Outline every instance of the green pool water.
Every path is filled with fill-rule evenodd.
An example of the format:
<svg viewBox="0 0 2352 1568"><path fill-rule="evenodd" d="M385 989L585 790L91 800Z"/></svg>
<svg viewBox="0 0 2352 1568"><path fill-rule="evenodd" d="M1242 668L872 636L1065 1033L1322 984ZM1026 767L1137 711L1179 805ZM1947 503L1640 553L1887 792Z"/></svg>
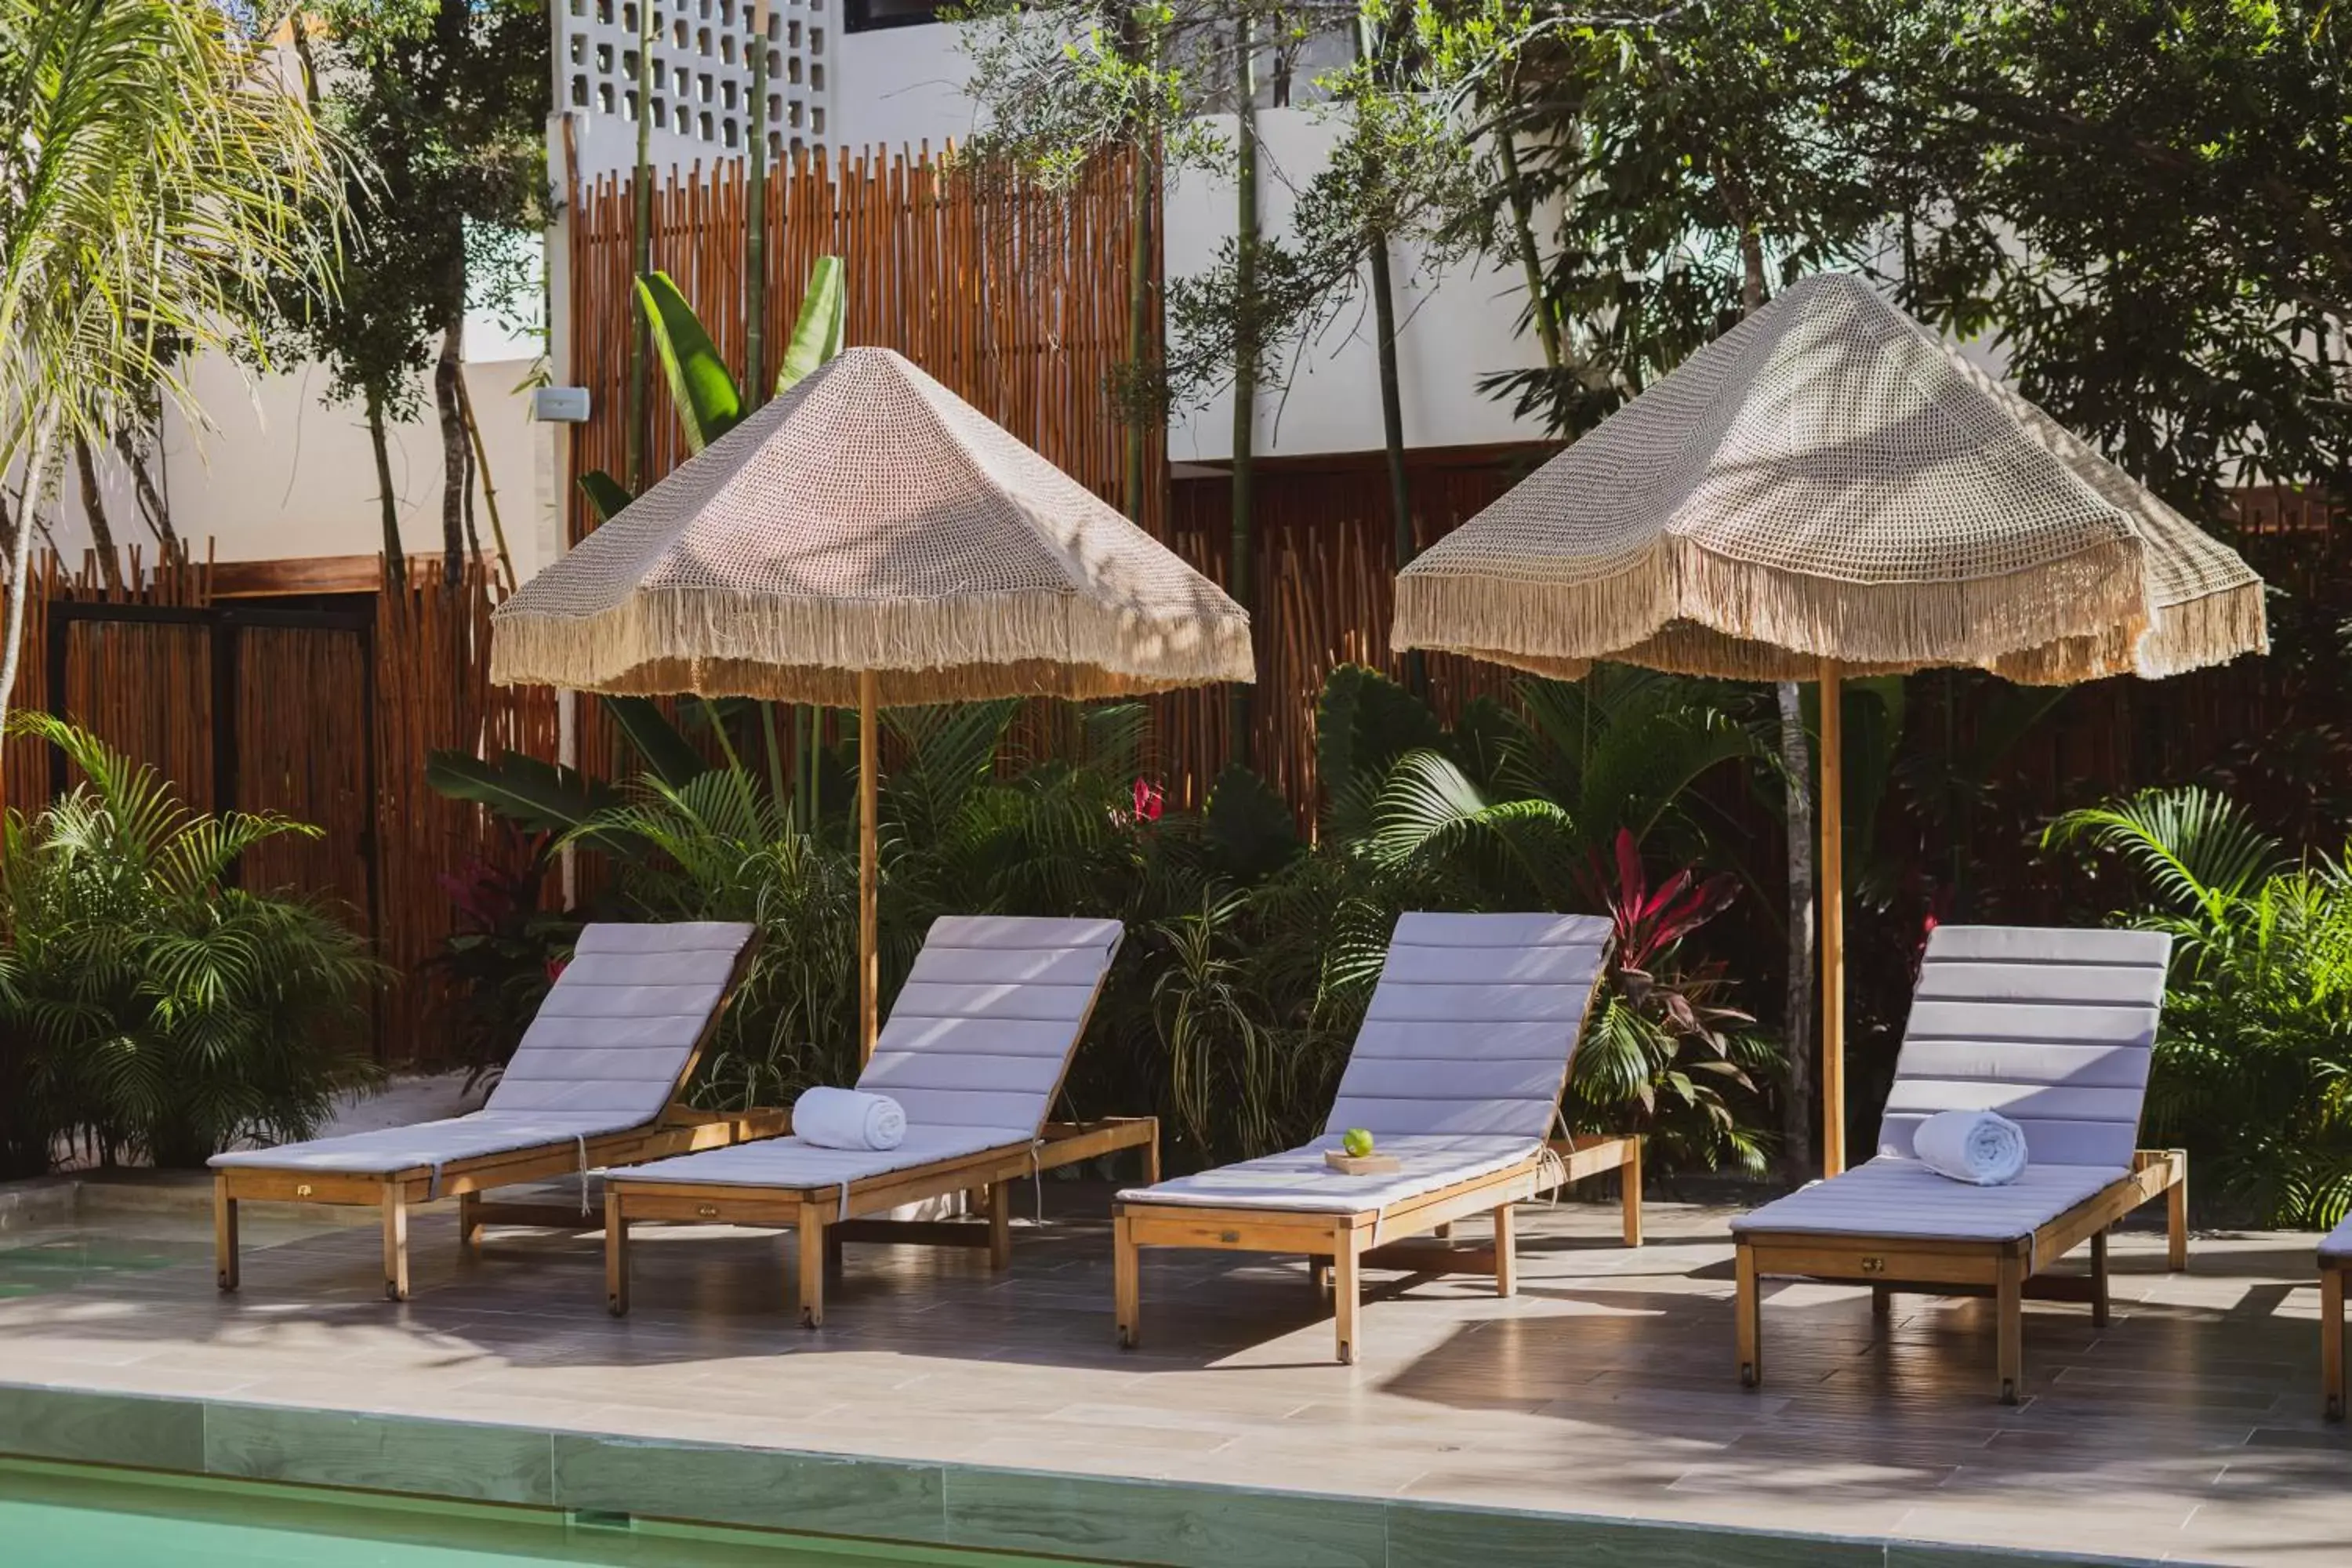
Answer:
<svg viewBox="0 0 2352 1568"><path fill-rule="evenodd" d="M0 1563L16 1568L508 1568L517 1565L625 1565L629 1568L1073 1568L1022 1557L624 1519L599 1519L538 1510L0 1459Z"/></svg>

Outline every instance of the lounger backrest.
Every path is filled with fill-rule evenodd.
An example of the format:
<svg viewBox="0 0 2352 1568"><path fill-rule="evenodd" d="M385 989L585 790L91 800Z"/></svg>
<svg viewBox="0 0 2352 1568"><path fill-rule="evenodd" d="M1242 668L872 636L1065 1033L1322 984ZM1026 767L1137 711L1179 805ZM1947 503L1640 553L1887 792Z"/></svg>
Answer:
<svg viewBox="0 0 2352 1568"><path fill-rule="evenodd" d="M2042 1163L2128 1168L2135 1148L2163 994L2171 939L2158 932L1944 925L1930 937L1881 1131L1880 1152L1910 1157L1912 1133L1927 1114L1952 1109L1991 1110L2018 1122L2026 1131L2030 1160Z"/></svg>
<svg viewBox="0 0 2352 1568"><path fill-rule="evenodd" d="M1040 1131L1124 933L1117 921L998 916L936 919L856 1087L896 1099L912 1126L996 1129L1024 1140Z"/></svg>
<svg viewBox="0 0 2352 1568"><path fill-rule="evenodd" d="M1603 964L1612 927L1606 917L1548 914L1408 913L1400 918L1381 976L1340 1084L1326 1131L1364 1128L1377 1134L1486 1134L1543 1138L1549 1129Z"/></svg>
<svg viewBox="0 0 2352 1568"><path fill-rule="evenodd" d="M722 921L637 924L597 923L586 927L484 1108L489 1113L594 1115L625 1124L653 1121L664 1111L685 1076L754 929L747 924Z"/></svg>

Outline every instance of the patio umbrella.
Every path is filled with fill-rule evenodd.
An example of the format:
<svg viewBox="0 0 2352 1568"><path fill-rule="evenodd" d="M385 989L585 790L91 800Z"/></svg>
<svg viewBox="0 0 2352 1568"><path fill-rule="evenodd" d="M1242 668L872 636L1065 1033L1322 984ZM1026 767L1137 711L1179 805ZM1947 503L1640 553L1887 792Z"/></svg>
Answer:
<svg viewBox="0 0 2352 1568"><path fill-rule="evenodd" d="M2262 584L2240 558L1850 274L1806 278L1690 359L1409 565L1398 577L1393 645L1463 652L1539 673L1572 677L1602 658L1688 674L1821 682L1824 1165L1843 1168L1840 677L1975 666L2020 682L2057 685L2125 673L2157 678L2267 648Z"/></svg>
<svg viewBox="0 0 2352 1568"><path fill-rule="evenodd" d="M859 708L861 1050L870 1055L877 1029L876 710L878 706L1031 696L1084 699L1255 679L1248 619L1239 605L1105 502L895 352L852 347L697 455L507 599L493 615L492 679L610 693L727 695Z"/></svg>

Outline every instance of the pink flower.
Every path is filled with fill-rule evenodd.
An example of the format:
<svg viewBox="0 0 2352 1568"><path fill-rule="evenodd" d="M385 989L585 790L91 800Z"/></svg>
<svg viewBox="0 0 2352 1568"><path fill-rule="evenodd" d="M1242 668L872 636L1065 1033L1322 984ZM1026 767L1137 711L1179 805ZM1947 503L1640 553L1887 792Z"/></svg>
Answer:
<svg viewBox="0 0 2352 1568"><path fill-rule="evenodd" d="M1133 817L1139 821L1157 821L1161 817L1164 805L1164 792L1158 784L1139 775L1133 782Z"/></svg>
<svg viewBox="0 0 2352 1568"><path fill-rule="evenodd" d="M547 977L551 984L560 979L570 961L568 958L552 958L547 961L545 967Z"/></svg>

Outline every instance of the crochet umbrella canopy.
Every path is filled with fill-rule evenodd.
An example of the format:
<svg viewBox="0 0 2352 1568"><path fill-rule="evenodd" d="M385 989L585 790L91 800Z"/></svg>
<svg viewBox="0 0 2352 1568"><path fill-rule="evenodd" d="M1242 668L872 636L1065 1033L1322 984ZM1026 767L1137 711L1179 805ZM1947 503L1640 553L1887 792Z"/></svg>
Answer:
<svg viewBox="0 0 2352 1568"><path fill-rule="evenodd" d="M1237 604L1103 500L901 356L884 348L850 348L688 461L508 598L493 615L492 679L602 692L743 696L860 709L862 1046L870 1052L877 1023L875 710L879 706L1024 696L1095 698L1255 678L1248 618Z"/></svg>
<svg viewBox="0 0 2352 1568"><path fill-rule="evenodd" d="M1826 273L1801 280L1700 352L1407 566L1397 580L1394 645L1459 651L1543 674L1574 677L1601 658L1698 675L1821 681L1823 1163L1832 1173L1843 1165L1839 678L1973 666L2021 682L2055 685L2129 673L2152 679L2267 649L2263 584L2242 560L1852 275Z"/></svg>

